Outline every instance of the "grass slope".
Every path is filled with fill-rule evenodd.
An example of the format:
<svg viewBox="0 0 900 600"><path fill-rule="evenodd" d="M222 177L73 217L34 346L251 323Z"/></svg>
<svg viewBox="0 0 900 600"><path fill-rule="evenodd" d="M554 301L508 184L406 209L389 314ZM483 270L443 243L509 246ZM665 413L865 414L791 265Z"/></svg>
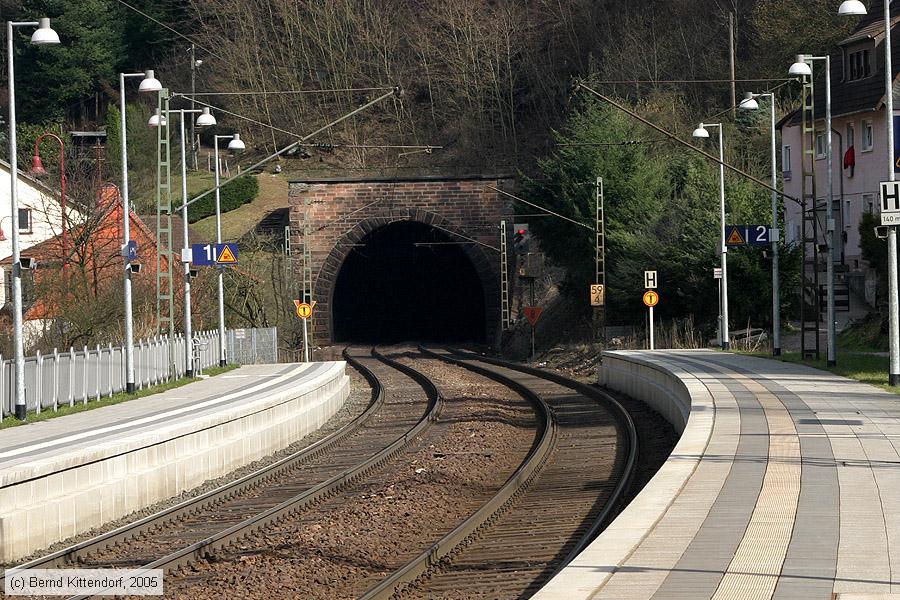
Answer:
<svg viewBox="0 0 900 600"><path fill-rule="evenodd" d="M270 211L288 206L288 186L287 179L282 175L274 175L270 173L263 173L257 176L260 188L259 194L254 201L222 215L222 235L224 241L235 241L254 228L259 221ZM191 226L198 234L211 241L215 239L215 215L196 221Z"/></svg>

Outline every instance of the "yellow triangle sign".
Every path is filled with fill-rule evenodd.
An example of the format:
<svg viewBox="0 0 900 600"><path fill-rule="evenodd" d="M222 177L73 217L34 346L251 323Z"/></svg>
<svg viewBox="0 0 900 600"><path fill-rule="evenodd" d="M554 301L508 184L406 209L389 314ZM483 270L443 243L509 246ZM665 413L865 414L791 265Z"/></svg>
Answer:
<svg viewBox="0 0 900 600"><path fill-rule="evenodd" d="M229 245L224 245L222 250L216 262L219 263L232 264L237 263L237 260Z"/></svg>
<svg viewBox="0 0 900 600"><path fill-rule="evenodd" d="M732 231L727 240L727 244L732 245L742 245L746 243L740 233L738 228L736 226Z"/></svg>

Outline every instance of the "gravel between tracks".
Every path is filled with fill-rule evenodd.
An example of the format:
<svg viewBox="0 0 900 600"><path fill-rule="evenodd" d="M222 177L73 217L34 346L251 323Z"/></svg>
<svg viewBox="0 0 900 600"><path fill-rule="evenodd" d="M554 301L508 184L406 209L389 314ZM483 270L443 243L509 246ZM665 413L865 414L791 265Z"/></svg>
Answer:
<svg viewBox="0 0 900 600"><path fill-rule="evenodd" d="M163 501L92 530L57 543L16 563L21 564L113 530L205 493L253 472L305 448L344 426L361 413L371 401L371 388L363 377L354 369L348 365L346 372L350 378L351 392L343 407L320 428L310 433L287 448L249 464L220 478L209 480L197 487L168 500Z"/></svg>
<svg viewBox="0 0 900 600"><path fill-rule="evenodd" d="M434 379L445 396L445 407L440 420L413 449L394 460L382 472L307 513L269 529L256 538L211 561L203 561L166 578L167 597L199 599L229 597L254 598L353 598L419 553L470 514L505 482L527 453L535 438L533 408L509 389L464 370L432 361L403 360Z"/></svg>

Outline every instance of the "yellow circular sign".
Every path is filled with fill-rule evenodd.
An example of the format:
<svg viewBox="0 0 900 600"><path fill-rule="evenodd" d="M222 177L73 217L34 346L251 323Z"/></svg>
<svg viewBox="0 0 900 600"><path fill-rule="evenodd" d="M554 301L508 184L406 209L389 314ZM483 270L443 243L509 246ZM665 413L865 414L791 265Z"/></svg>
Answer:
<svg viewBox="0 0 900 600"><path fill-rule="evenodd" d="M653 307L657 305L659 301L659 294L652 290L650 290L645 292L643 296L643 301L645 305L649 307Z"/></svg>
<svg viewBox="0 0 900 600"><path fill-rule="evenodd" d="M303 319L307 319L311 317L313 310L311 305L307 303L298 303L296 306L296 312L297 316Z"/></svg>

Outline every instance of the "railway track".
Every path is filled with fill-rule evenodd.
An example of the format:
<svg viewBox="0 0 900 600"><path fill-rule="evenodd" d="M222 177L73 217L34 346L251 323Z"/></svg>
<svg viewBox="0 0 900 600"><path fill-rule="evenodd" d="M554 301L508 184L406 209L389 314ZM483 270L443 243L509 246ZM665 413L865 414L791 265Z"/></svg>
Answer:
<svg viewBox="0 0 900 600"><path fill-rule="evenodd" d="M542 406L552 415L541 443L503 489L461 525L361 597L367 600L400 597L448 598L526 598L535 592L590 542L620 507L637 465L637 433L628 413L614 398L604 392L556 374L469 354L426 351L430 354L510 385Z"/></svg>
<svg viewBox="0 0 900 600"><path fill-rule="evenodd" d="M630 480L636 453L636 435L627 413L614 399L591 387L548 373L467 354L420 349L420 353L466 369L510 388L534 407L537 435L519 467L488 501L460 505L468 518L443 536L440 528L434 529L436 541L404 566L419 546L384 565L395 572L363 594L363 598L415 597L516 598L532 594L599 532L612 514ZM234 548L258 533L279 529L279 525L299 514L301 527L316 523L337 506L353 504L353 496L342 492L363 481L376 481L385 476L381 467L405 450L426 431L442 411L442 397L434 383L416 369L373 351L370 359L345 351L344 357L368 380L373 390L370 405L349 424L306 449L228 485L111 532L21 566L25 568L75 567L161 568L169 571L204 559L234 561ZM386 403L385 387L410 386L409 377L416 383L418 394L406 394ZM420 354L406 356L415 366Z"/></svg>
<svg viewBox="0 0 900 600"><path fill-rule="evenodd" d="M407 366L387 358L372 350L373 360L353 355L347 349L344 358L367 379L372 387L372 401L360 415L344 427L309 447L227 485L105 534L19 566L25 568L81 567L86 568L118 568L139 567L171 570L213 553L265 527L326 499L376 470L405 448L437 420L442 407L442 398L429 379ZM405 394L399 401L385 402L385 383L373 373L378 363L389 366L394 373L413 380L422 390L416 395Z"/></svg>

